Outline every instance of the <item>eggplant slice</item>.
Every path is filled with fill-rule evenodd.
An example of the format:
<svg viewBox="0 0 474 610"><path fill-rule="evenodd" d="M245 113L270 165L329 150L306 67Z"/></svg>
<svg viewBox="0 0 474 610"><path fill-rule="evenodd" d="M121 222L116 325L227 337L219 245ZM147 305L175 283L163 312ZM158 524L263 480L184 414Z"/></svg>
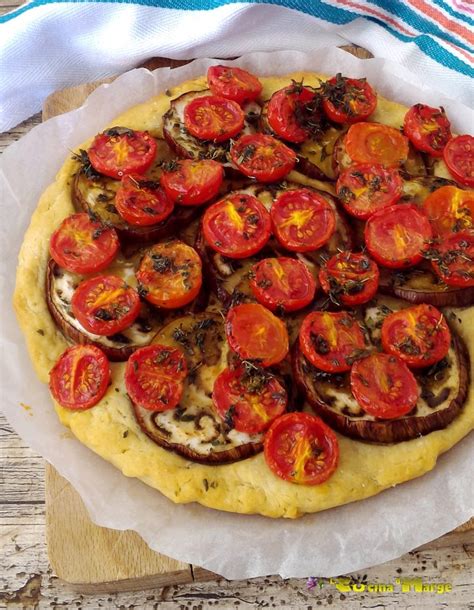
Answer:
<svg viewBox="0 0 474 610"><path fill-rule="evenodd" d="M112 361L125 361L137 349L149 344L158 331L167 320L154 309L143 303L140 315L132 325L123 331L112 336L101 336L88 332L78 321L72 312L71 305L72 294L82 280L83 276L72 273L58 266L53 259L50 259L47 269L46 280L46 298L49 310L58 327L67 338L76 343L85 344L93 344L102 349ZM131 262L125 263L122 259L121 264L111 266L107 271L121 276L130 284L130 277L134 277L134 267Z"/></svg>
<svg viewBox="0 0 474 610"><path fill-rule="evenodd" d="M228 350L222 317L218 313L207 312L194 315L190 315L179 318L164 327L152 342L179 348L185 353L188 369L188 373L182 398L179 405L174 409L162 412L153 412L133 403L135 416L143 431L156 443L193 461L216 465L237 461L253 456L262 450L263 434L251 435L236 431L229 422L224 421L214 408L212 400L212 391L215 378L227 366Z"/></svg>
<svg viewBox="0 0 474 610"><path fill-rule="evenodd" d="M304 393L313 410L331 426L345 436L360 440L381 443L392 443L404 441L442 429L449 425L459 413L465 401L469 385L469 359L463 340L452 329L452 342L449 352L443 360L428 368L413 371L421 390L420 398L412 411L403 417L389 420L382 420L365 413L354 398L350 389L349 374L328 374L312 366L296 345L293 354L293 368L296 381ZM361 321L367 329L374 347L380 350L380 329L384 318L391 312L409 306L408 302L386 297L378 297L361 310Z"/></svg>

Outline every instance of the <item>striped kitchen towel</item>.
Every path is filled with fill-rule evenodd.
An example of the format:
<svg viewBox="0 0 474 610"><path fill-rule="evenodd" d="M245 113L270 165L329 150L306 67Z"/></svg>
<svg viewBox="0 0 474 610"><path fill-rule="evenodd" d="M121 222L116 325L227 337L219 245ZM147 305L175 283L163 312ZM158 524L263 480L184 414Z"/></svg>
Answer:
<svg viewBox="0 0 474 610"><path fill-rule="evenodd" d="M8 129L39 110L45 97L56 89L103 78L126 70L155 55L179 59L198 57L233 57L247 52L289 49L308 51L351 42L367 48L376 56L393 60L419 76L421 81L471 106L473 101L474 7L472 0L264 0L75 0L33 0L11 13L0 16L0 131Z"/></svg>

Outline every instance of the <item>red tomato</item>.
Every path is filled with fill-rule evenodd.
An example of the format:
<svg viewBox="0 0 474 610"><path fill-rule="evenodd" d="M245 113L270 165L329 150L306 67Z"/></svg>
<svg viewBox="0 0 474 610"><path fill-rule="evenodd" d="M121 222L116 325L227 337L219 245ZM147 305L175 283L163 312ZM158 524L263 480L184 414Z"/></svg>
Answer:
<svg viewBox="0 0 474 610"><path fill-rule="evenodd" d="M351 166L340 174L336 186L337 197L341 200L347 212L358 219L366 219L380 209L394 204L402 195L403 182L397 170L393 168L385 168L381 165L375 164L357 164Z"/></svg>
<svg viewBox="0 0 474 610"><path fill-rule="evenodd" d="M448 237L454 232L474 227L474 192L462 190L453 186L445 186L436 190L427 197L423 203L423 207L431 223L434 235L439 236Z"/></svg>
<svg viewBox="0 0 474 610"><path fill-rule="evenodd" d="M98 222L92 221L87 213L77 213L66 218L50 237L50 252L51 256L59 266L74 273L86 274L103 270L114 260L120 245L116 231L112 228L108 228Z"/></svg>
<svg viewBox="0 0 474 610"><path fill-rule="evenodd" d="M187 374L187 367L185 358L181 350L157 344L153 344L136 350L127 361L125 372L125 384L128 395L134 403L148 410L161 412L175 408L179 404L183 391L183 382Z"/></svg>
<svg viewBox="0 0 474 610"><path fill-rule="evenodd" d="M283 414L287 404L287 394L285 389L274 376L260 371L255 372L247 371L245 367L240 367L234 370L227 368L216 378L213 389L213 402L218 412L228 426L240 432L251 434L257 434L266 430L275 418Z"/></svg>
<svg viewBox="0 0 474 610"><path fill-rule="evenodd" d="M169 198L181 205L199 205L209 201L216 196L223 181L224 171L221 164L212 160L192 160L188 159L174 162L167 168L166 165L160 179L161 183Z"/></svg>
<svg viewBox="0 0 474 610"><path fill-rule="evenodd" d="M116 194L115 205L118 212L123 219L131 225L142 226L146 226L156 224L164 220L172 213L174 206L172 202L160 186L158 182L147 180L141 176L136 174L129 174L122 177L121 184Z"/></svg>
<svg viewBox="0 0 474 610"><path fill-rule="evenodd" d="M276 92L272 95L268 103L267 116L268 123L276 135L288 141L295 143L300 143L309 137L310 133L303 123L301 116L304 106L314 100L315 94L309 88L295 85L287 87Z"/></svg>
<svg viewBox="0 0 474 610"><path fill-rule="evenodd" d="M296 153L281 142L271 136L262 134L251 134L241 136L234 144L231 149L231 160L241 173L247 176L254 178L260 182L271 182L280 180L292 170L296 162Z"/></svg>
<svg viewBox="0 0 474 610"><path fill-rule="evenodd" d="M382 353L375 353L354 363L350 375L350 381L352 392L358 403L365 412L377 418L384 419L391 419L401 417L409 413L415 406L420 395L420 391L416 380L413 374L404 362L395 356Z"/></svg>
<svg viewBox="0 0 474 610"><path fill-rule="evenodd" d="M119 277L111 275L101 275L81 282L72 297L71 302L72 310L76 318L87 331L100 336L110 336L120 332L131 325L140 314L140 299L136 290L129 286Z"/></svg>
<svg viewBox="0 0 474 610"><path fill-rule="evenodd" d="M238 67L232 66L216 65L208 68L207 75L207 80L209 88L214 95L223 97L234 101L240 105L253 101L259 96L262 90L262 85L256 76L245 70Z"/></svg>
<svg viewBox="0 0 474 610"><path fill-rule="evenodd" d="M188 304L196 298L202 285L202 263L198 254L191 246L177 240L156 244L146 251L140 263L136 276L138 281L140 294L152 304L165 309L176 309Z"/></svg>
<svg viewBox="0 0 474 610"><path fill-rule="evenodd" d="M323 95L322 106L325 113L331 121L338 123L347 123L352 124L357 122L366 120L375 110L377 105L377 97L375 92L365 79L355 79L343 77L339 74L323 84Z"/></svg>
<svg viewBox="0 0 474 610"><path fill-rule="evenodd" d="M265 435L264 446L264 454L267 464L274 474L281 478L294 483L306 485L317 485L323 483L333 474L337 467L339 456L339 447L337 438L333 431L320 419L308 413L298 412L292 412L284 415L276 419Z"/></svg>
<svg viewBox="0 0 474 610"><path fill-rule="evenodd" d="M214 95L209 95L195 98L184 107L184 121L186 129L194 136L203 140L211 140L215 142L221 142L234 137L243 129L245 114L237 103L228 99Z"/></svg>
<svg viewBox="0 0 474 610"><path fill-rule="evenodd" d="M432 305L420 304L391 313L384 319L381 331L382 348L388 353L399 357L409 366L416 368L430 366L445 357L449 350L451 339L451 333L442 313Z"/></svg>
<svg viewBox="0 0 474 610"><path fill-rule="evenodd" d="M445 113L443 108L434 108L421 104L416 104L408 110L405 116L403 129L405 134L410 140L414 147L419 150L430 154L436 157L441 157L446 144L451 137L450 123Z"/></svg>
<svg viewBox="0 0 474 610"><path fill-rule="evenodd" d="M110 380L110 367L106 356L102 350L93 345L74 345L66 350L60 357L50 372L49 386L52 394L56 401L63 407L76 410L85 410L97 404L105 394Z"/></svg>
<svg viewBox="0 0 474 610"><path fill-rule="evenodd" d="M365 239L367 248L372 257L380 264L390 268L399 268L408 267L416 264L422 260L424 251L428 249L432 234L431 226L427 217L416 205L410 204L394 205L380 210L368 219L365 229Z"/></svg>
<svg viewBox="0 0 474 610"><path fill-rule="evenodd" d="M204 234L207 244L213 249L230 258L244 258L252 255L259 251L267 242L271 233L270 215L262 203L254 196L241 193L230 193L228 196L213 204L207 208L204 214L202 224Z"/></svg>
<svg viewBox="0 0 474 610"><path fill-rule="evenodd" d="M474 187L474 137L470 135L461 135L452 138L445 147L443 153L444 160L450 172L455 179L462 184L467 186Z"/></svg>
<svg viewBox="0 0 474 610"><path fill-rule="evenodd" d="M305 264L300 260L284 257L266 258L255 264L252 268L250 286L257 300L273 312L281 308L286 312L291 312L305 307L313 300L316 289L316 282Z"/></svg>
<svg viewBox="0 0 474 610"><path fill-rule="evenodd" d="M327 261L326 266L322 267L319 273L319 280L324 291L336 303L351 307L367 302L374 297L378 289L379 277L379 271L376 263L363 253L341 252L333 256Z"/></svg>
<svg viewBox="0 0 474 610"><path fill-rule="evenodd" d="M407 138L401 134L399 130L379 123L371 123L362 122L354 124L350 127L344 139L345 149L353 163L366 164L380 164L386 167L397 167L406 161L409 150Z"/></svg>
<svg viewBox="0 0 474 610"><path fill-rule="evenodd" d="M136 131L120 127L114 127L97 135L88 151L89 159L95 171L119 180L123 175L131 173L143 174L152 164L155 158L157 150L157 143L148 132Z"/></svg>
<svg viewBox="0 0 474 610"><path fill-rule="evenodd" d="M278 196L271 207L271 217L274 234L283 247L291 251L302 252L316 250L325 244L335 231L336 223L335 211L324 197L313 191L304 188L286 191Z"/></svg>
<svg viewBox="0 0 474 610"><path fill-rule="evenodd" d="M445 284L462 288L474 286L474 230L466 230L444 237L440 243L434 244L426 254L431 260L434 269L436 273Z"/></svg>
<svg viewBox="0 0 474 610"><path fill-rule="evenodd" d="M289 347L289 341L286 327L283 322L262 305L253 303L248 303L232 307L227 314L226 325L226 333L229 345L233 351L237 353L240 358L246 360L257 360L264 367L273 365L281 361L286 357Z"/></svg>
<svg viewBox="0 0 474 610"><path fill-rule="evenodd" d="M363 332L357 320L348 312L340 312L334 313L317 311L309 314L304 320L301 327L299 337L299 345L305 357L317 368L330 373L336 373L350 370L354 360L366 353L366 340Z"/></svg>

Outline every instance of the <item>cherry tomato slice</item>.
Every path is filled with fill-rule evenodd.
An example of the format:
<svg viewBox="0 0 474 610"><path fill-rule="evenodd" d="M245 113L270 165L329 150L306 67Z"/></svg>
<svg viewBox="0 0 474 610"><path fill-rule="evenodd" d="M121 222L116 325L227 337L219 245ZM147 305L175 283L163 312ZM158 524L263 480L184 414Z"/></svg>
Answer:
<svg viewBox="0 0 474 610"><path fill-rule="evenodd" d="M452 176L460 183L474 188L474 137L470 135L461 135L452 138L445 147L443 153L444 160Z"/></svg>
<svg viewBox="0 0 474 610"><path fill-rule="evenodd" d="M208 207L204 214L202 223L204 235L207 243L214 250L230 258L244 258L252 255L259 251L267 242L271 233L270 215L262 203L254 196L241 193L231 194Z"/></svg>
<svg viewBox="0 0 474 610"><path fill-rule="evenodd" d="M139 285L139 292L144 298L154 305L167 309L175 309L188 304L196 298L202 285L202 265L200 257L194 249L183 242L176 240L157 244L147 250L141 261L136 275Z"/></svg>
<svg viewBox="0 0 474 610"><path fill-rule="evenodd" d="M227 368L216 378L213 389L213 401L216 409L229 427L241 432L252 434L257 434L266 430L277 416L282 415L286 408L287 402L287 394L285 388L279 383L275 377L261 370L253 371L242 366L234 370Z"/></svg>
<svg viewBox="0 0 474 610"><path fill-rule="evenodd" d="M316 289L316 281L302 261L286 257L277 258L266 258L255 264L252 268L250 283L251 289L258 301L272 311L283 309L286 313L306 307L313 300Z"/></svg>
<svg viewBox="0 0 474 610"><path fill-rule="evenodd" d="M245 114L237 103L228 99L214 95L210 95L195 98L184 107L184 121L186 129L194 136L203 140L211 140L215 142L222 142L234 137L243 129Z"/></svg>
<svg viewBox="0 0 474 610"><path fill-rule="evenodd" d="M140 299L136 290L126 284L120 277L111 275L101 275L81 282L73 294L71 301L72 310L76 318L87 331L100 336L110 336L122 331L133 323L140 313Z"/></svg>
<svg viewBox="0 0 474 610"><path fill-rule="evenodd" d="M350 127L344 140L346 151L353 163L366 164L380 164L386 167L397 167L406 161L409 152L408 143L408 139L404 136L396 129L383 124L362 122L354 124Z"/></svg>
<svg viewBox="0 0 474 610"><path fill-rule="evenodd" d="M226 323L226 334L230 347L242 360L256 360L264 367L270 366L281 361L286 357L289 347L288 333L285 324L267 309L260 304L246 303L231 308L227 314Z"/></svg>
<svg viewBox="0 0 474 610"><path fill-rule="evenodd" d="M434 235L439 236L448 237L454 232L474 227L474 192L462 190L453 186L445 186L436 190L427 197L423 203L423 207L431 223Z"/></svg>
<svg viewBox="0 0 474 610"><path fill-rule="evenodd" d="M443 237L442 242L434 244L427 253L431 261L433 267L436 273L445 284L461 288L470 287L474 286L474 230L465 230L454 234Z"/></svg>
<svg viewBox="0 0 474 610"><path fill-rule="evenodd" d="M422 104L416 104L408 110L405 116L403 129L404 133L410 140L414 147L419 150L430 154L436 157L441 157L445 146L451 137L450 123L445 113L443 108L435 108Z"/></svg>
<svg viewBox="0 0 474 610"><path fill-rule="evenodd" d="M304 355L315 367L327 372L336 373L350 370L354 360L366 353L367 346L365 336L356 319L348 312L318 312L311 312L304 320L301 327L299 337L299 345Z"/></svg>
<svg viewBox="0 0 474 610"><path fill-rule="evenodd" d="M160 179L162 185L170 199L181 205L191 206L196 205L200 205L207 202L216 196L223 181L224 171L221 164L212 160L192 160L188 159L174 162L167 167L165 166Z"/></svg>
<svg viewBox="0 0 474 610"><path fill-rule="evenodd" d="M291 251L302 252L316 250L325 244L335 231L336 223L336 218L334 210L326 199L317 193L304 188L287 191L279 195L273 203L271 210L271 215L273 230L275 235L282 246Z"/></svg>
<svg viewBox="0 0 474 610"><path fill-rule="evenodd" d="M284 415L276 419L265 435L264 446L264 454L267 464L274 474L283 479L297 484L308 485L317 485L323 483L333 474L337 467L339 456L339 447L337 438L333 431L320 419L308 413L298 412L292 412Z"/></svg>
<svg viewBox="0 0 474 610"><path fill-rule="evenodd" d="M114 127L97 135L88 151L89 160L96 171L113 178L120 179L123 175L131 173L143 174L152 164L155 158L157 150L157 145L155 140L148 132L138 131L120 127Z"/></svg>
<svg viewBox="0 0 474 610"><path fill-rule="evenodd" d="M106 356L102 350L93 345L74 345L66 350L60 357L50 372L49 386L52 394L56 401L63 407L76 410L85 410L97 404L105 394L110 380L110 366Z"/></svg>
<svg viewBox="0 0 474 610"><path fill-rule="evenodd" d="M384 419L394 419L408 414L415 406L420 395L420 391L416 380L413 374L404 362L395 356L382 353L375 353L354 363L350 375L350 381L352 392L358 403L365 412L377 418Z"/></svg>
<svg viewBox="0 0 474 610"><path fill-rule="evenodd" d="M442 313L432 305L420 304L391 313L384 319L381 331L381 338L384 351L399 357L410 367L418 368L430 366L445 357L448 352L451 341L451 333Z"/></svg>
<svg viewBox="0 0 474 610"><path fill-rule="evenodd" d="M428 249L432 234L431 226L427 216L414 204L402 204L388 207L378 211L368 219L365 229L365 239L367 248L372 257L380 264L390 268L402 268L414 265L422 260L424 251Z"/></svg>
<svg viewBox="0 0 474 610"><path fill-rule="evenodd" d="M232 161L240 172L261 182L271 182L280 180L292 170L296 162L297 157L295 152L284 144L271 136L262 134L248 134L240 137L233 145L230 153Z"/></svg>
<svg viewBox="0 0 474 610"><path fill-rule="evenodd" d="M331 121L338 123L347 123L352 124L357 122L366 120L375 110L377 105L377 97L375 92L368 82L364 79L356 79L343 77L340 73L323 84L323 95L322 106L325 113Z"/></svg>
<svg viewBox="0 0 474 610"><path fill-rule="evenodd" d="M330 258L319 273L319 280L325 293L329 295L331 300L336 303L351 307L367 302L374 297L378 289L379 277L378 265L363 253L341 252Z"/></svg>
<svg viewBox="0 0 474 610"><path fill-rule="evenodd" d="M214 95L220 96L234 101L240 105L253 101L259 96L262 90L262 85L256 76L245 70L234 66L215 65L208 68L207 75L207 80L209 88Z"/></svg>
<svg viewBox="0 0 474 610"><path fill-rule="evenodd" d="M87 213L78 213L67 217L53 233L50 240L50 252L51 256L59 266L74 273L85 274L101 271L107 267L114 259L119 249L120 245L116 231L112 228L108 228L98 222L92 221Z"/></svg>
<svg viewBox="0 0 474 610"><path fill-rule="evenodd" d="M116 194L115 203L116 208L121 217L127 222L132 225L141 226L147 226L159 223L165 219L172 213L174 206L172 201L160 186L158 182L148 180L137 174L129 174L122 177L121 184Z"/></svg>
<svg viewBox="0 0 474 610"><path fill-rule="evenodd" d="M125 384L128 395L134 403L148 410L161 412L175 408L179 404L183 391L183 382L187 374L187 367L185 358L181 350L157 344L153 344L136 350L130 357L127 363L125 371Z"/></svg>
<svg viewBox="0 0 474 610"><path fill-rule="evenodd" d="M366 219L380 209L394 204L402 195L403 182L397 170L393 168L386 168L378 164L354 164L340 174L336 186L336 194L343 204L346 211L353 216L360 219Z"/></svg>
<svg viewBox="0 0 474 610"><path fill-rule="evenodd" d="M302 108L313 100L315 93L306 87L289 86L274 93L268 102L267 117L268 123L276 135L292 143L300 143L307 139L310 134L307 128L304 127L300 118Z"/></svg>

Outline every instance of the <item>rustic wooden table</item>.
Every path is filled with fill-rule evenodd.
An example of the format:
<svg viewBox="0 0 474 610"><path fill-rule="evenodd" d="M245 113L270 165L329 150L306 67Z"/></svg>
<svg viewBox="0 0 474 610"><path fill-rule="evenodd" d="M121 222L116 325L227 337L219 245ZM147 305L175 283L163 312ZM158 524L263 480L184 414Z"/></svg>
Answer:
<svg viewBox="0 0 474 610"><path fill-rule="evenodd" d="M280 607L310 610L314 607L375 608L474 608L474 581L473 577L474 551L474 531L450 534L394 561L349 576L347 582L335 584L326 579L313 580L272 577L230 582L224 579L200 584L174 586L140 592L94 595L83 595L55 577L49 566L45 539L44 460L33 452L14 432L4 418L0 415L0 559L0 608L113 608L188 609L251 607ZM9 132L0 135L0 153L41 121L41 115L37 114ZM21 3L14 0L0 0L0 16ZM416 591L421 584L447 585L442 592Z"/></svg>

